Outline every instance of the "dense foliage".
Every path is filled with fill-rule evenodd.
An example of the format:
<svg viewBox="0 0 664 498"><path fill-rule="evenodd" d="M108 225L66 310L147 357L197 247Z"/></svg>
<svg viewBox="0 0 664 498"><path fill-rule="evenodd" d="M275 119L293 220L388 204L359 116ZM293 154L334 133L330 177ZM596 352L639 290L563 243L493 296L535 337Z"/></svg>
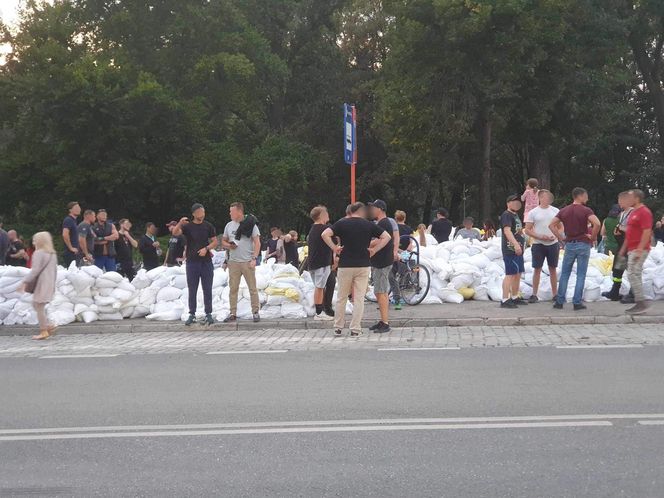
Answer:
<svg viewBox="0 0 664 498"><path fill-rule="evenodd" d="M227 220L227 203L242 199L264 224L305 228L309 207L322 202L339 214L348 201L349 172L342 157L342 102L355 102L359 113L358 191L361 199L384 198L392 208L406 209L412 224L429 219L436 206L449 206L456 222L465 213L479 217L496 217L507 193L520 192L527 177L535 176L564 203L572 186L583 185L591 191L591 203L602 215L619 191L634 185L649 191L654 207L664 206L664 56L664 2L653 0L163 0L136 2L115 0L62 0L53 2L27 1L17 27L1 27L3 40L12 47L0 72L0 217L21 227L57 229L68 200L79 200L84 207L107 208L114 217L162 223L186 214L193 201L204 202L217 225Z"/></svg>

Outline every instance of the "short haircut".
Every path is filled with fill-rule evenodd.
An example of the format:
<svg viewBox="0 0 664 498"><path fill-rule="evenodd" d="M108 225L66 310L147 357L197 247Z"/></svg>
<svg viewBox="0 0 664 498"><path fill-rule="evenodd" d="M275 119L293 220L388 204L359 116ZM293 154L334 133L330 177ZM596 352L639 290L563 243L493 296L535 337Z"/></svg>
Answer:
<svg viewBox="0 0 664 498"><path fill-rule="evenodd" d="M470 222L468 223L474 224L474 219L471 217L466 217L465 219L464 217L463 223Z"/></svg>
<svg viewBox="0 0 664 498"><path fill-rule="evenodd" d="M623 191L618 194L619 199L620 198L628 196L630 192L628 191Z"/></svg>
<svg viewBox="0 0 664 498"><path fill-rule="evenodd" d="M272 232L280 230L280 228L278 227L273 227L270 229L270 233L272 233Z"/></svg>
<svg viewBox="0 0 664 498"><path fill-rule="evenodd" d="M352 205L352 204L348 204L345 211L346 215L348 215L352 213L351 209Z"/></svg>
<svg viewBox="0 0 664 498"><path fill-rule="evenodd" d="M402 223L406 221L406 214L404 211L398 210L395 213L395 220Z"/></svg>
<svg viewBox="0 0 664 498"><path fill-rule="evenodd" d="M102 209L98 209L97 213L107 213L107 210L103 208Z"/></svg>
<svg viewBox="0 0 664 498"><path fill-rule="evenodd" d="M579 187L575 187L572 191L572 197L575 199L587 193L586 189Z"/></svg>
<svg viewBox="0 0 664 498"><path fill-rule="evenodd" d="M553 195L549 190L545 189L540 189L538 192L538 196L540 197L545 194L549 194Z"/></svg>
<svg viewBox="0 0 664 498"><path fill-rule="evenodd" d="M349 206L350 212L350 214L354 214L356 213L365 207L365 204L361 202L355 202Z"/></svg>
<svg viewBox="0 0 664 498"><path fill-rule="evenodd" d="M290 230L288 233L292 238L297 239L298 233L294 230Z"/></svg>
<svg viewBox="0 0 664 498"><path fill-rule="evenodd" d="M95 211L90 209L87 209L86 211L85 209L84 216L87 216L91 214L95 214Z"/></svg>
<svg viewBox="0 0 664 498"><path fill-rule="evenodd" d="M313 221L317 221L319 220L323 213L327 212L327 208L324 206L320 205L313 208L310 213L310 217Z"/></svg>
<svg viewBox="0 0 664 498"><path fill-rule="evenodd" d="M70 211L74 206L79 205L79 202L77 201L72 201L67 204L67 209Z"/></svg>
<svg viewBox="0 0 664 498"><path fill-rule="evenodd" d="M122 225L126 222L129 221L127 218L123 218L119 220L118 225Z"/></svg>
<svg viewBox="0 0 664 498"><path fill-rule="evenodd" d="M645 194L642 190L638 189L634 189L630 191L630 194L638 198L640 202L644 200L645 198Z"/></svg>
<svg viewBox="0 0 664 498"><path fill-rule="evenodd" d="M235 202L230 205L231 208L235 208L240 211L243 212L244 212L244 206L242 202Z"/></svg>
<svg viewBox="0 0 664 498"><path fill-rule="evenodd" d="M437 214L447 218L449 215L449 213L447 209L443 208L439 208L437 211Z"/></svg>
<svg viewBox="0 0 664 498"><path fill-rule="evenodd" d="M537 188L539 185L538 179L534 178L529 178L526 183L529 187L533 188Z"/></svg>
<svg viewBox="0 0 664 498"><path fill-rule="evenodd" d="M157 226L152 222L147 222L146 225L146 230L150 229L152 227Z"/></svg>

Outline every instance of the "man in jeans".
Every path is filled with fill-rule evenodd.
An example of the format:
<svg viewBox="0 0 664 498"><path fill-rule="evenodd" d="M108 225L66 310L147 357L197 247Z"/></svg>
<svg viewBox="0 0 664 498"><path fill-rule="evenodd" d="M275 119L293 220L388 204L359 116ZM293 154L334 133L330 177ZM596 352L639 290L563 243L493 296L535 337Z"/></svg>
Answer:
<svg viewBox="0 0 664 498"><path fill-rule="evenodd" d="M258 257L261 249L260 232L256 224L256 219L251 215L245 216L244 206L239 201L230 205L230 215L231 221L226 225L222 239L222 248L229 251L228 265L230 294L230 315L223 321L226 323L235 322L237 318L237 309L238 295L241 278L244 277L249 289L254 323L260 321L260 304L256 284L255 271Z"/></svg>
<svg viewBox="0 0 664 498"><path fill-rule="evenodd" d="M212 260L211 250L217 247L218 241L214 226L205 220L205 209L202 204L196 203L191 208L193 218L191 222L184 216L171 230L174 237L183 236L186 240L186 271L188 291L189 316L184 325L189 326L196 322L197 298L199 281L203 291L205 314L204 324L209 326L215 324L212 315L212 290L214 271Z"/></svg>
<svg viewBox="0 0 664 498"><path fill-rule="evenodd" d="M371 263L370 258L383 248L391 241L392 235L370 221L366 220L366 211L363 203L357 202L348 207L349 216L338 221L322 233L323 241L339 256L338 281L338 291L334 325L335 331L335 336L341 336L345 323L345 312L348 296L353 288L354 301L353 306L353 314L350 326L351 337L358 337L362 335L361 325L364 309L364 297L367 290ZM337 237L341 240L339 245L334 244L333 237ZM372 244L373 237L380 239Z"/></svg>
<svg viewBox="0 0 664 498"><path fill-rule="evenodd" d="M91 227L95 235L94 254L94 262L97 267L106 271L116 271L116 259L115 242L119 237L117 229L107 218L107 213L105 209L100 209L97 213L97 222Z"/></svg>
<svg viewBox="0 0 664 498"><path fill-rule="evenodd" d="M643 191L637 189L629 191L628 204L633 208L627 222L627 228L625 240L620 252L623 257L627 253L628 261L627 269L630 285L634 295L635 305L625 311L630 314L640 314L645 312L648 308L644 298L642 275L644 263L648 256L651 246L653 215L649 208L642 203L645 196Z"/></svg>
<svg viewBox="0 0 664 498"><path fill-rule="evenodd" d="M561 310L566 300L566 294L569 281L575 261L577 265L577 277L573 300L574 310L579 311L587 308L582 302L586 276L592 244L597 238L601 224L599 220L592 210L586 206L588 199L588 194L585 189L578 187L572 191L573 203L560 210L550 223L549 228L559 241L565 244L565 251L562 271L555 303L553 307ZM592 224L592 231L588 229L589 224ZM564 238L561 223L564 227Z"/></svg>

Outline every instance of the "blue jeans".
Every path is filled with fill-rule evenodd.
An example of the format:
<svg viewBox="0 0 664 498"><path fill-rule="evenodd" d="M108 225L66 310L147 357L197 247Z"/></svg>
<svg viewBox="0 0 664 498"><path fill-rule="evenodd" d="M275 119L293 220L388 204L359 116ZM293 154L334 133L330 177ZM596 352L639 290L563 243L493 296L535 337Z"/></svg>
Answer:
<svg viewBox="0 0 664 498"><path fill-rule="evenodd" d="M559 284L558 293L556 297L556 302L560 304L564 304L566 300L566 294L569 280L575 261L577 265L577 276L575 290L573 300L573 304L577 305L582 303L584 287L591 249L591 245L583 242L568 242L564 248L565 252L564 255L562 271Z"/></svg>
<svg viewBox="0 0 664 498"><path fill-rule="evenodd" d="M202 261L188 259L186 265L186 273L188 289L189 313L195 315L197 307L197 294L200 280L203 292L205 313L212 314L212 290L214 271L212 260L209 257Z"/></svg>
<svg viewBox="0 0 664 498"><path fill-rule="evenodd" d="M116 266L116 262L114 257L104 256L94 256L94 264L99 268L105 271L116 271L117 267Z"/></svg>

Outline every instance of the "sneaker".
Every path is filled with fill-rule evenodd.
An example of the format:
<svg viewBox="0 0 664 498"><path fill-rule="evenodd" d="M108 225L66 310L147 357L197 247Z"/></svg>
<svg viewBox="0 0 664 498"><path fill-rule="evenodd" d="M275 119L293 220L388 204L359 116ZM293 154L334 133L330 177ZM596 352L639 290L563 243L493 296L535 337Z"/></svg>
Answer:
<svg viewBox="0 0 664 498"><path fill-rule="evenodd" d="M372 331L377 331L380 327L381 321L380 321L375 324L369 327L369 330Z"/></svg>
<svg viewBox="0 0 664 498"><path fill-rule="evenodd" d="M394 310L398 311L402 310L402 306L403 300L399 300L399 301L395 303L394 308Z"/></svg>
<svg viewBox="0 0 664 498"><path fill-rule="evenodd" d="M620 302L622 304L635 304L636 302L633 296L629 295L626 295L621 297Z"/></svg>
<svg viewBox="0 0 664 498"><path fill-rule="evenodd" d="M340 329L335 329L334 332L334 336L337 337L341 337L342 335L342 330Z"/></svg>
<svg viewBox="0 0 664 498"><path fill-rule="evenodd" d="M563 303L555 302L553 306L554 309L562 310L564 306L563 307Z"/></svg>
<svg viewBox="0 0 664 498"><path fill-rule="evenodd" d="M324 313L333 318L335 317L335 314L334 310L330 309L326 309L325 308Z"/></svg>
<svg viewBox="0 0 664 498"><path fill-rule="evenodd" d="M627 309L626 312L627 313L634 315L635 314L641 314L646 312L648 308L648 306L645 302L641 301L642 302L638 302L632 307Z"/></svg>
<svg viewBox="0 0 664 498"><path fill-rule="evenodd" d="M351 331L350 336L353 337L358 337L363 335L363 332L361 331Z"/></svg>
<svg viewBox="0 0 664 498"><path fill-rule="evenodd" d="M511 309L515 309L519 307L517 305L512 299L508 299L508 300L501 302L500 307L502 308Z"/></svg>
<svg viewBox="0 0 664 498"><path fill-rule="evenodd" d="M526 305L530 304L524 299L520 297L512 300L514 304L519 305Z"/></svg>
<svg viewBox="0 0 664 498"><path fill-rule="evenodd" d="M188 318L185 323L185 326L190 326L193 324L197 323L197 319L196 319L195 315L190 314Z"/></svg>
<svg viewBox="0 0 664 498"><path fill-rule="evenodd" d="M574 311L579 311L588 309L587 308L587 306L583 304L574 304Z"/></svg>
<svg viewBox="0 0 664 498"><path fill-rule="evenodd" d="M528 299L528 303L531 304L535 304L539 302L539 300L537 296L535 295L530 295L532 296Z"/></svg>
<svg viewBox="0 0 664 498"><path fill-rule="evenodd" d="M391 331L389 324L385 323L381 321L380 323L379 321L379 328L376 330L373 331L376 333L386 333Z"/></svg>
<svg viewBox="0 0 664 498"><path fill-rule="evenodd" d="M259 323L260 321L260 316L258 312L254 313L253 314L253 322L255 323Z"/></svg>
<svg viewBox="0 0 664 498"><path fill-rule="evenodd" d="M236 322L237 320L237 319L236 315L232 314L229 314L223 321L223 323L227 323Z"/></svg>
<svg viewBox="0 0 664 498"><path fill-rule="evenodd" d="M211 314L207 314L205 317L203 324L207 326L210 326L214 324L215 322L215 321Z"/></svg>
<svg viewBox="0 0 664 498"><path fill-rule="evenodd" d="M334 320L334 317L327 314L324 311L314 316L314 321L330 321Z"/></svg>

